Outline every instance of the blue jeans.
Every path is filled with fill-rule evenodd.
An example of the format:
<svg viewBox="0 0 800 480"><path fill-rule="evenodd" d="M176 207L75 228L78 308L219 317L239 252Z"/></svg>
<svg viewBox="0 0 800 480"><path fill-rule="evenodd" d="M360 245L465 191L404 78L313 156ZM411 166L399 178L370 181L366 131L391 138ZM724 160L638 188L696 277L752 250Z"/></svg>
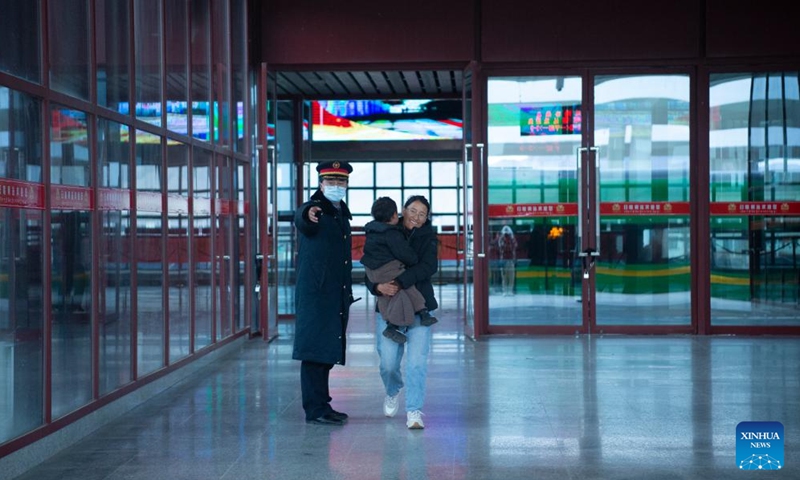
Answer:
<svg viewBox="0 0 800 480"><path fill-rule="evenodd" d="M404 385L401 369L401 363L405 352L407 353L405 374L407 390L405 396L406 412L422 410L425 394L428 356L432 337L431 328L420 325L420 315L415 316L414 324L407 328L399 327L401 331L405 333L407 340L405 344L399 344L383 336L382 332L387 326L380 313L376 313L376 327L377 349L380 360L380 373L387 395L393 396L398 394Z"/></svg>

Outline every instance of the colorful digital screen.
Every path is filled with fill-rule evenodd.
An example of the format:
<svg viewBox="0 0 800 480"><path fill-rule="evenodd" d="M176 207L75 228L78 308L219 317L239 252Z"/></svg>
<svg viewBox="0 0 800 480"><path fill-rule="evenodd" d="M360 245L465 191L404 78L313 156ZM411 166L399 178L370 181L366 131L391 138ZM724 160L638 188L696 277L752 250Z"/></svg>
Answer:
<svg viewBox="0 0 800 480"><path fill-rule="evenodd" d="M520 108L520 132L522 136L535 136L554 135L577 134L581 133L581 110L580 105L522 105Z"/></svg>
<svg viewBox="0 0 800 480"><path fill-rule="evenodd" d="M220 131L219 127L220 121L219 115L224 114L223 124L228 122L227 110L219 108L219 104L206 102L191 102L193 137L203 140L208 141L210 137L211 112L212 104L216 111L217 115L214 119L214 128L215 140L219 140ZM166 101L167 129L180 134L188 135L188 121L189 103L184 101ZM162 110L160 103L150 103L140 102L135 104L135 114L137 119L150 123L156 124L160 122ZM237 134L240 139L244 137L244 107L242 102L237 102ZM161 140L157 136L140 131L137 143L157 143ZM118 112L126 115L130 114L130 104L121 102L118 106ZM127 135L124 135L123 141L127 141ZM127 128L123 128L123 132L127 134ZM168 144L177 143L170 140Z"/></svg>
<svg viewBox="0 0 800 480"><path fill-rule="evenodd" d="M334 100L332 101L315 101L312 106L313 124L312 131L313 141L380 141L425 140L460 140L462 136L462 102L458 100L413 100L391 101L369 100Z"/></svg>

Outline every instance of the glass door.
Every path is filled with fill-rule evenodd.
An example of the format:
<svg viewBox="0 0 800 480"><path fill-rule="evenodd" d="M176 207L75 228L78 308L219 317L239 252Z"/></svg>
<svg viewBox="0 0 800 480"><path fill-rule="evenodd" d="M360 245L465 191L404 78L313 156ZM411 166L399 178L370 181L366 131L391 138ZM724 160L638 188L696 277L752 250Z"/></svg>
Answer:
<svg viewBox="0 0 800 480"><path fill-rule="evenodd" d="M488 80L488 206L490 243L489 258L489 330L494 333L522 331L540 327L554 333L632 331L643 326L646 330L687 331L691 328L691 283L689 223L690 80L688 75L585 75L493 77Z"/></svg>
<svg viewBox="0 0 800 480"><path fill-rule="evenodd" d="M578 152L582 145L581 111L584 82L580 76L533 76L529 77L489 77L487 98L488 110L488 182L489 332L506 333L533 326L547 326L552 330L579 331L583 325L581 296L582 278L579 260L578 219Z"/></svg>
<svg viewBox="0 0 800 480"><path fill-rule="evenodd" d="M598 205L599 250L595 269L594 286L597 324L590 326L593 331L609 331L608 326L689 327L691 323L691 295L689 179L690 153L690 75L615 75L594 77L592 129Z"/></svg>
<svg viewBox="0 0 800 480"><path fill-rule="evenodd" d="M259 72L257 101L258 113L257 144L257 183L254 193L256 199L258 224L256 231L257 242L259 251L256 255L256 267L257 283L255 287L258 300L257 321L254 325L254 333L259 330L265 340L270 340L277 335L278 306L277 263L277 236L275 235L277 222L277 174L277 149L275 131L277 119L276 81L268 74L267 65L263 63Z"/></svg>
<svg viewBox="0 0 800 480"><path fill-rule="evenodd" d="M463 89L463 133L462 158L458 166L457 179L457 186L459 197L459 225L457 229L457 249L458 267L463 280L462 287L464 330L464 334L471 338L475 338L474 276L474 267L476 251L474 243L473 226L474 222L473 181L473 159L476 151L482 151L483 145L479 148L473 144L473 109L475 105L473 101L473 86L475 65L471 64L464 72Z"/></svg>

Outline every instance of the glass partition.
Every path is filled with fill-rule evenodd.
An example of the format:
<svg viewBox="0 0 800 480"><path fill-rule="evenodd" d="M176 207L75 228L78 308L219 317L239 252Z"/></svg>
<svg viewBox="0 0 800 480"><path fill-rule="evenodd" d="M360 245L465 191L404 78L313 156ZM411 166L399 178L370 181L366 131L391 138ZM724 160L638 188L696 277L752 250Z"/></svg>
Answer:
<svg viewBox="0 0 800 480"><path fill-rule="evenodd" d="M51 175L51 241L52 355L52 413L54 418L64 415L88 403L92 398L92 380L91 315L92 311L91 270L93 255L90 177L87 115L82 112L56 106L52 106L50 131L51 143L50 153Z"/></svg>
<svg viewBox="0 0 800 480"><path fill-rule="evenodd" d="M0 86L0 443L19 436L40 426L43 422L44 378L44 266L43 261L46 245L43 238L44 218L44 191L41 182L41 157L42 119L41 103L35 98Z"/></svg>
<svg viewBox="0 0 800 480"><path fill-rule="evenodd" d="M35 82L41 83L41 30L40 25L41 9L39 1L32 1L22 2L15 0L1 0L0 9L3 13L0 17L0 43L3 47L3 53L0 57L0 71Z"/></svg>
<svg viewBox="0 0 800 480"><path fill-rule="evenodd" d="M48 17L52 20L47 23L50 38L48 59L49 63L50 84L52 88L68 95L74 96L85 100L89 100L90 72L90 55L91 39L89 0L76 0L68 2L57 0L47 1ZM5 55L6 46L2 47ZM16 27L12 31L19 31Z"/></svg>
<svg viewBox="0 0 800 480"><path fill-rule="evenodd" d="M211 34L210 0L193 0L192 5L192 20L190 40L191 61L190 66L190 93L192 104L192 137L209 142L210 138L209 132L212 126L210 104L212 100L212 85Z"/></svg>
<svg viewBox="0 0 800 480"><path fill-rule="evenodd" d="M164 297L163 289L164 283L162 246L165 230L162 219L163 206L162 199L162 189L165 179L162 161L161 144L159 138L153 139L144 132L136 130L136 163L135 167L136 181L136 240L137 304L136 316L137 330L137 360L139 376L152 372L164 366L164 323L165 319L163 303Z"/></svg>
<svg viewBox="0 0 800 480"><path fill-rule="evenodd" d="M193 200L192 247L191 265L193 282L191 286L193 290L195 333L195 350L211 344L212 340L212 301L211 278L212 245L211 238L211 178L212 156L210 151L195 147L193 151L192 168L192 194Z"/></svg>
<svg viewBox="0 0 800 480"><path fill-rule="evenodd" d="M130 207L131 167L129 143L123 140L123 133L128 130L116 122L100 119L98 123L98 137L97 141L99 186L98 203L100 230L100 241L97 246L98 270L98 306L100 385L100 393L105 394L131 381L132 300L131 295L131 211Z"/></svg>
<svg viewBox="0 0 800 480"><path fill-rule="evenodd" d="M129 96L128 83L130 75L130 62L129 58L130 40L129 26L130 12L128 0L123 0L112 2L96 2L96 12L95 27L97 42L97 78L96 83L98 104L116 111L126 108L130 101ZM67 2L59 2L67 5Z"/></svg>
<svg viewBox="0 0 800 480"><path fill-rule="evenodd" d="M232 280L234 269L234 262L238 256L234 256L233 237L233 222L234 218L232 209L233 189L232 163L230 158L217 155L216 160L216 171L214 178L216 182L215 193L216 204L214 234L215 232L214 249L214 277L213 282L216 302L214 312L216 323L217 338L224 338L232 333L233 303L233 293Z"/></svg>
<svg viewBox="0 0 800 480"><path fill-rule="evenodd" d="M168 289L169 317L169 359L171 363L190 354L191 338L191 320L189 274L189 255L192 238L190 234L190 218L188 214L189 196L189 148L186 144L177 143L167 146L167 198L168 210L167 265L169 278Z"/></svg>
<svg viewBox="0 0 800 480"><path fill-rule="evenodd" d="M157 126L162 126L163 97L162 86L162 19L160 1L155 4L150 0L133 0L134 6L134 25L133 44L135 56L135 113L136 118Z"/></svg>
<svg viewBox="0 0 800 480"><path fill-rule="evenodd" d="M800 322L800 202L800 92L797 72L766 72L756 73L714 74L710 75L709 110L710 122L709 143L711 216L710 221L711 251L711 320L713 325L799 326Z"/></svg>
<svg viewBox="0 0 800 480"><path fill-rule="evenodd" d="M189 19L193 17L187 13L191 3L184 0L164 0L164 7L165 23L169 27L164 31L168 47L165 52L166 97L167 119L166 127L170 130L183 135L189 135L188 115L189 111L189 96L188 67L190 32Z"/></svg>

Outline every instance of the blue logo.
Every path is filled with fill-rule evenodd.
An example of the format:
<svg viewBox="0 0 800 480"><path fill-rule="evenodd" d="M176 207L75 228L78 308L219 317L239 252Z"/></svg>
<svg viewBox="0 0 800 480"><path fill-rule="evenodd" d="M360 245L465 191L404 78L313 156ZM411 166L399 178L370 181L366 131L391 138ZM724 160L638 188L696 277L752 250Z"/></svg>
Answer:
<svg viewBox="0 0 800 480"><path fill-rule="evenodd" d="M784 466L784 426L779 422L740 422L736 428L736 457L737 467L741 470L781 470Z"/></svg>

